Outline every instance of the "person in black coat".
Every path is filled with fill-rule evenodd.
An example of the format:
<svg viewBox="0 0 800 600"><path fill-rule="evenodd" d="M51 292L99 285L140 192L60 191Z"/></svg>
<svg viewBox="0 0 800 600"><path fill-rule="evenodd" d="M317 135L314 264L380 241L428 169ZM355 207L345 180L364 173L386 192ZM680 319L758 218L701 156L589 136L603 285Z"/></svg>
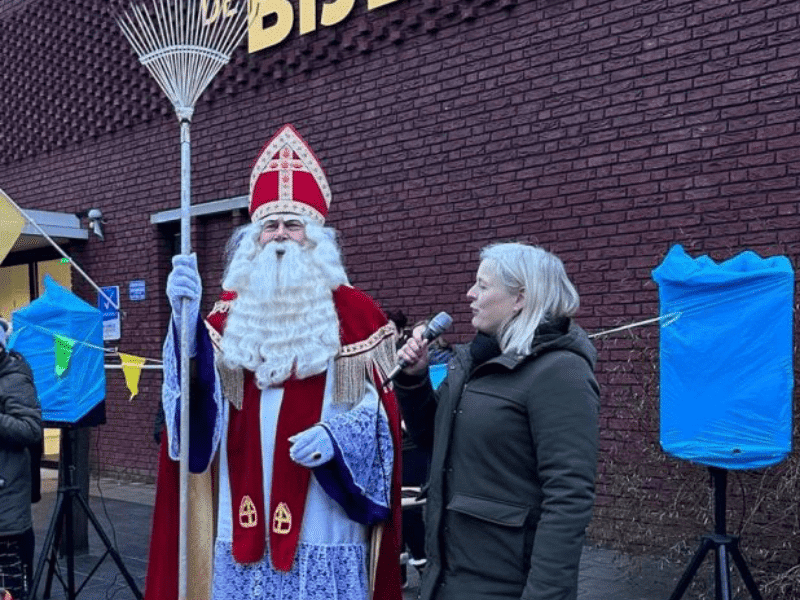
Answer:
<svg viewBox="0 0 800 600"><path fill-rule="evenodd" d="M0 319L0 508L0 570L4 575L4 585L14 598L23 597L31 584L34 542L32 523L31 503L38 491L32 487L31 447L35 447L42 442L41 412L30 366L20 354L6 350L6 341L11 329L7 321Z"/></svg>
<svg viewBox="0 0 800 600"><path fill-rule="evenodd" d="M420 592L421 600L576 600L578 569L586 529L592 514L597 457L599 389L593 374L596 353L585 332L572 320L580 300L559 259L541 248L520 244L499 244L483 249L475 285L467 293L477 334L471 344L457 346L444 383L434 393L428 375L428 352L419 327L397 356L409 364L394 382L408 430L420 446L433 452L426 510L426 544L428 561Z"/></svg>

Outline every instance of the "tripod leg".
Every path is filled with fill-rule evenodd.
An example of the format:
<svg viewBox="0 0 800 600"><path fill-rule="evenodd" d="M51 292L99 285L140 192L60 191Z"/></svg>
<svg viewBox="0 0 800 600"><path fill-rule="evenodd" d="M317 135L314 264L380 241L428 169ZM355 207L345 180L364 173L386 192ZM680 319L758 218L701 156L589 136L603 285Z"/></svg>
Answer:
<svg viewBox="0 0 800 600"><path fill-rule="evenodd" d="M730 550L731 555L753 600L763 600L761 595L749 569L737 545L733 545Z"/></svg>
<svg viewBox="0 0 800 600"><path fill-rule="evenodd" d="M668 600L679 600L688 588L692 580L700 566L706 554L712 549L713 545L712 541L705 536L701 542L700 546L696 552L687 568L684 572L675 589Z"/></svg>
<svg viewBox="0 0 800 600"><path fill-rule="evenodd" d="M64 518L65 522L67 569L67 577L68 583L67 596L67 600L75 600L76 595L75 592L74 555L73 504L73 496L70 492L65 499L65 511Z"/></svg>
<svg viewBox="0 0 800 600"><path fill-rule="evenodd" d="M125 566L120 555L112 545L110 540L103 530L99 522L87 502L82 496L78 495L77 497L81 505L109 553L112 557L136 598L139 600L143 597L135 581Z"/></svg>
<svg viewBox="0 0 800 600"><path fill-rule="evenodd" d="M63 494L58 494L55 508L46 534L43 543L41 552L34 575L33 581L29 592L31 600L35 598L37 589L43 573L44 566L48 553L55 547L58 542L54 542L63 507ZM54 569L54 565L51 560L49 572ZM46 592L45 597L49 597L49 588ZM53 578L50 573L48 581Z"/></svg>
<svg viewBox="0 0 800 600"><path fill-rule="evenodd" d="M730 581L730 572L727 554L727 544L721 544L717 546L716 554L717 552L716 573L716 594L717 600L731 600Z"/></svg>
<svg viewBox="0 0 800 600"><path fill-rule="evenodd" d="M63 518L64 520L63 503L62 506L61 515L60 515L57 528L50 552L50 561L48 566L48 570L43 598L48 599L50 598L52 586L52 582L55 575L57 562L58 560L59 548L61 544L61 538L63 534Z"/></svg>

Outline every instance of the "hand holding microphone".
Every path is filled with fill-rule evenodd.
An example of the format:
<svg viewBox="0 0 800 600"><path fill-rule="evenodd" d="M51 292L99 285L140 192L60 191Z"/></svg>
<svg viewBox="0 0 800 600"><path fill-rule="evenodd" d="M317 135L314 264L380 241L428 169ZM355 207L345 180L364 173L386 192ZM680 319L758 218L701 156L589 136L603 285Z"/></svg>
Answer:
<svg viewBox="0 0 800 600"><path fill-rule="evenodd" d="M439 336L452 325L452 318L445 312L440 312L428 323L426 327L420 326L414 329L412 336L398 352L398 364L388 375L387 382L393 379L401 370L410 375L421 374L428 366L428 356L427 349L430 341Z"/></svg>

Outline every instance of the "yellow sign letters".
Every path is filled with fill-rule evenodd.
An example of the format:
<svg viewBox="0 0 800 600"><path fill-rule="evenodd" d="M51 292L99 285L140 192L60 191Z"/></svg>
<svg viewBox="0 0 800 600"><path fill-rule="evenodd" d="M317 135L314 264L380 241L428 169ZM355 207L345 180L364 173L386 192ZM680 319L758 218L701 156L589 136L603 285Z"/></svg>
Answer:
<svg viewBox="0 0 800 600"><path fill-rule="evenodd" d="M203 18L203 24L207 26L213 24L222 15L223 18L228 18L234 16L237 11L230 6L232 0L201 0L201 7ZM209 3L211 3L211 12L209 12Z"/></svg>
<svg viewBox="0 0 800 600"><path fill-rule="evenodd" d="M293 27L295 15L295 9L291 0L249 0L248 52L253 53L278 44L287 38ZM323 2L320 14L319 24L325 27L336 25L348 17L355 5L356 0L335 0L331 2ZM313 31L317 28L317 3L321 0L297 0L298 26L300 36ZM396 2L398 0L366 0L368 11ZM231 0L204 0L204 2L214 1L216 7L218 3L226 4Z"/></svg>

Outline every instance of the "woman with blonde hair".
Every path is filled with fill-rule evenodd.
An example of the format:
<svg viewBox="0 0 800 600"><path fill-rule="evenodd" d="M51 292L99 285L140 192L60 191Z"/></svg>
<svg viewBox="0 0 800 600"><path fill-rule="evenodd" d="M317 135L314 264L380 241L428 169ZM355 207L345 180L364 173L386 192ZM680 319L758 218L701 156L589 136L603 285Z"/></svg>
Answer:
<svg viewBox="0 0 800 600"><path fill-rule="evenodd" d="M538 247L511 242L483 248L475 284L467 291L476 335L471 343L457 346L444 383L434 392L428 376L427 347L419 327L397 356L408 364L395 382L405 421L417 444L432 451L431 477L426 510L426 544L428 560L419 597L423 600L575 600L577 596L578 566L594 500L594 481L596 472L599 389L593 374L596 352L584 331L573 321L580 299L559 258Z"/></svg>

